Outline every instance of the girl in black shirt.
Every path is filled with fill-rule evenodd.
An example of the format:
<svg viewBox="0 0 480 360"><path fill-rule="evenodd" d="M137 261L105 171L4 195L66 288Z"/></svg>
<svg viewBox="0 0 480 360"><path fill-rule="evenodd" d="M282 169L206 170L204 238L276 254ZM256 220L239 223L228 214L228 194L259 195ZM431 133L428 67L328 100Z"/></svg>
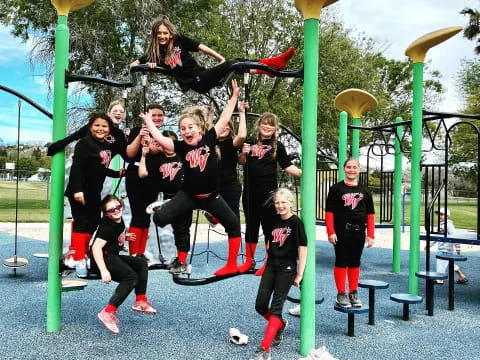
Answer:
<svg viewBox="0 0 480 360"><path fill-rule="evenodd" d="M118 321L116 314L117 308L121 305L129 294L134 290L136 298L132 308L135 311L153 315L157 312L148 301L146 295L148 276L148 269L147 262L141 258L118 254L123 248L125 241L135 241L135 234L126 232L125 225L122 218L123 210L123 202L114 195L107 195L102 202L102 208L104 216L96 233L95 239L92 246L92 251L96 266L103 282L109 284L112 280L119 283L107 305L97 316L107 330L115 334L119 334Z"/></svg>
<svg viewBox="0 0 480 360"><path fill-rule="evenodd" d="M277 164L288 174L299 177L301 176L301 170L291 163L284 146L277 138L277 133L279 126L279 121L275 114L267 112L261 115L257 123L257 137L253 145L244 143L239 159L239 163L244 165L244 187L242 199L246 222L245 240L246 244L246 262L238 268L240 272L245 272L254 267L254 257L258 241L259 227L262 226L266 244L271 233L275 212L270 200L273 193L277 188ZM262 275L263 266L256 275Z"/></svg>
<svg viewBox="0 0 480 360"><path fill-rule="evenodd" d="M91 113L88 123L90 134L81 139L76 145L71 165L69 180L65 193L70 203L73 221L71 238L71 242L66 259L67 266L75 266L79 277L87 277L86 261L89 241L100 221L101 203L101 193L106 176L117 178L123 175L125 168L117 171L108 168L112 157L112 144L109 136L113 125L109 115L102 113Z"/></svg>
<svg viewBox="0 0 480 360"><path fill-rule="evenodd" d="M270 346L279 346L283 339L283 332L287 324L287 320L282 320L283 307L291 286L294 285L298 287L303 277L306 262L307 250L307 240L303 223L293 212L294 199L293 195L288 189L280 188L275 193L273 197L274 206L277 214L267 245L267 252L266 267L261 279L257 295L255 306L256 311L268 321L263 340L251 360L259 360L269 358Z"/></svg>
<svg viewBox="0 0 480 360"><path fill-rule="evenodd" d="M224 267L216 271L214 275L221 276L237 273L237 257L241 240L240 223L238 218L218 193L218 159L215 148L218 143L218 135L222 133L230 118L237 102L240 90L235 80L232 80L232 95L215 126L205 132L205 125L198 117L191 113L182 114L179 120L180 131L183 141L175 141L162 135L156 128L148 114L141 115L154 139L158 141L165 151L177 153L182 158L184 170L184 180L182 188L171 200L162 206L160 210L154 213L153 219L156 224L162 227L174 221L177 217L192 211L196 208L200 208L209 212L218 219L225 228L229 238L229 247L227 263Z"/></svg>
<svg viewBox="0 0 480 360"><path fill-rule="evenodd" d="M203 44L177 33L175 26L171 23L167 17L163 17L153 23L152 27L150 43L146 55L133 62L130 66L134 66L140 64L147 64L153 68L157 66L167 69L177 82L184 92L191 89L199 93L206 93L212 88L219 85L229 72L232 65L243 60L239 59L226 61L225 58L215 51ZM292 47L284 53L276 57L261 59L257 61L264 64L276 70L281 70L285 68L288 62L295 52L295 48ZM220 64L211 68L207 69L199 65L190 53L199 51L216 59ZM260 70L251 70L255 73L264 73Z"/></svg>

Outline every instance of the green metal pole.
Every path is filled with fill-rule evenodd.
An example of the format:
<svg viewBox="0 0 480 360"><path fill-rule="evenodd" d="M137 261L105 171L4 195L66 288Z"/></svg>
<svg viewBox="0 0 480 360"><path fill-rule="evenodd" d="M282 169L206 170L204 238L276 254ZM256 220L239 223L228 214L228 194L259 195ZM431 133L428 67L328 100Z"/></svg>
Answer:
<svg viewBox="0 0 480 360"><path fill-rule="evenodd" d="M304 223L308 242L307 261L302 284L301 299L301 332L300 353L305 355L315 348L315 301L316 293L315 288L316 230L315 208L316 204L316 181L311 180L316 178L317 152L317 130L318 56L319 40L318 19L306 19L304 23L304 71L302 141L302 170L301 193L301 216Z"/></svg>
<svg viewBox="0 0 480 360"><path fill-rule="evenodd" d="M394 146L395 155L394 156L394 163L393 206L394 214L393 225L394 223L393 232L393 248L392 271L394 273L400 273L401 251L401 233L402 211L402 168L402 153L399 139L402 139L403 133L403 127L399 125L396 129L396 136ZM394 123L398 123L402 121L402 117L397 117Z"/></svg>
<svg viewBox="0 0 480 360"><path fill-rule="evenodd" d="M420 232L420 217L421 195L421 171L422 139L422 128L423 116L422 112L423 104L423 70L424 66L423 62L416 62L413 68L413 94L412 117L412 141L411 164L411 192L410 225L409 282L409 293L417 296L419 288L419 281L415 274L419 270L420 242L419 238Z"/></svg>
<svg viewBox="0 0 480 360"><path fill-rule="evenodd" d="M119 192L119 189L116 188L119 182L121 180L117 178L112 178L111 180L112 185L111 192L112 194L118 196ZM120 155L117 155L113 158L112 163L112 169L118 171L120 168ZM115 189L117 189L115 192L116 193L113 193Z"/></svg>
<svg viewBox="0 0 480 360"><path fill-rule="evenodd" d="M62 251L63 235L64 201L65 155L64 150L54 155L52 160L51 187L50 214L49 241L48 274L47 305L47 315L46 328L47 332L59 332L61 325L61 281L59 273L59 261ZM69 38L69 30L67 24L67 16L58 16L56 32L55 45L54 86L53 119L53 130L52 139L55 141L64 138L66 133L67 89L65 86L65 72L68 66Z"/></svg>
<svg viewBox="0 0 480 360"><path fill-rule="evenodd" d="M338 156L338 173L337 177L338 181L344 180L344 170L343 165L347 158L348 131L348 116L347 112L343 111L340 113L339 126L339 133Z"/></svg>
<svg viewBox="0 0 480 360"><path fill-rule="evenodd" d="M352 149L351 153L353 158L359 159L360 157L360 130L356 129L352 129ZM361 122L360 123L360 118L353 118L352 121L352 125L356 126L360 126Z"/></svg>

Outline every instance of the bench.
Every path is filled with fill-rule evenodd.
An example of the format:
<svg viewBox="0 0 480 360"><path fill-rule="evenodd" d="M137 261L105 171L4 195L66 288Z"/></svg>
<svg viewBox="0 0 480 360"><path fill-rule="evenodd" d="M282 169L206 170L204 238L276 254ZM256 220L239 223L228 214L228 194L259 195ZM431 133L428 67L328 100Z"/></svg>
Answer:
<svg viewBox="0 0 480 360"><path fill-rule="evenodd" d="M351 337L355 336L354 331L354 318L355 314L360 314L369 312L369 308L367 307L357 307L345 308L336 304L334 306L334 310L337 311L348 314L348 336L352 336Z"/></svg>
<svg viewBox="0 0 480 360"><path fill-rule="evenodd" d="M375 325L375 293L376 289L386 289L390 286L387 282L374 280L360 280L358 286L362 288L368 288L369 290L369 320L368 324L371 325Z"/></svg>
<svg viewBox="0 0 480 360"><path fill-rule="evenodd" d="M449 271L448 272L449 296L448 299L448 310L453 311L454 309L454 261L466 261L467 257L459 255L453 254L436 254L436 258L448 261L449 265L448 266Z"/></svg>
<svg viewBox="0 0 480 360"><path fill-rule="evenodd" d="M395 293L390 296L390 299L395 302L404 304L403 305L403 315L402 319L405 321L409 321L409 305L411 304L415 304L423 302L423 298L419 296L405 293Z"/></svg>
<svg viewBox="0 0 480 360"><path fill-rule="evenodd" d="M434 280L445 280L448 276L445 274L432 271L420 271L415 273L417 277L426 279L426 307L429 316L433 316L434 312Z"/></svg>

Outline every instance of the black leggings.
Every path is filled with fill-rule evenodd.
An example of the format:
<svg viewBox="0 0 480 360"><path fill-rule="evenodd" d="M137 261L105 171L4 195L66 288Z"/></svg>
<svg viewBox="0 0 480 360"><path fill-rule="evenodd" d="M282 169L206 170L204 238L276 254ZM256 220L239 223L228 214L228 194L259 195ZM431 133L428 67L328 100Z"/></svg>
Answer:
<svg viewBox="0 0 480 360"><path fill-rule="evenodd" d="M127 171L126 182L126 189L131 211L131 217L130 226L141 228L148 228L150 225L150 215L145 212L146 207L151 203L158 199L158 192L153 185L151 180L147 178L143 179L138 176L138 167L132 164L130 164Z"/></svg>
<svg viewBox="0 0 480 360"><path fill-rule="evenodd" d="M229 60L222 63L207 69L197 74L191 83L190 86L191 89L199 93L205 93L214 87L220 85L225 78L231 71L231 66L241 61L245 61L247 60L237 58L239 59Z"/></svg>
<svg viewBox="0 0 480 360"><path fill-rule="evenodd" d="M237 182L238 183L233 183L222 185L219 189L219 193L227 204L238 217L240 216L239 210L239 206L242 189L241 190L241 185Z"/></svg>
<svg viewBox="0 0 480 360"><path fill-rule="evenodd" d="M363 250L365 243L365 228L358 231L352 230L347 230L341 229L338 232L336 228L337 242L335 246L334 246L336 258L335 261L335 266L343 268L355 268L360 266L360 260Z"/></svg>
<svg viewBox="0 0 480 360"><path fill-rule="evenodd" d="M244 190L242 199L246 222L245 243L258 243L258 237L260 226L261 224L266 244L269 239L270 239L274 224L275 218L275 209L272 202L268 201L271 195L269 191L267 191L250 196L249 192Z"/></svg>
<svg viewBox="0 0 480 360"><path fill-rule="evenodd" d="M78 233L88 233L93 234L97 228L101 218L101 203L100 194L93 194L86 192L84 192L85 205L83 205L79 202L74 199L73 195L68 197L69 202L70 204L73 221L72 231Z"/></svg>
<svg viewBox="0 0 480 360"><path fill-rule="evenodd" d="M297 270L295 263L282 265L283 266L274 266L267 263L265 271L261 279L257 295L255 306L256 311L261 315L267 314L270 307L270 314L281 319L282 317L283 307L290 289L296 276Z"/></svg>
<svg viewBox="0 0 480 360"><path fill-rule="evenodd" d="M219 194L213 194L204 199L197 199L194 195L190 195L180 189L169 202L162 206L160 210L154 213L153 218L155 224L161 227L171 224L180 216L191 214L193 210L199 208L207 211L217 218L224 227L229 237L229 238L241 236L239 219L225 202Z"/></svg>
<svg viewBox="0 0 480 360"><path fill-rule="evenodd" d="M109 301L109 304L118 308L124 301L133 289L136 295L142 295L146 294L148 275L148 266L146 260L142 258L124 255L104 254L104 260L107 268L111 275L112 280L119 283L112 296Z"/></svg>

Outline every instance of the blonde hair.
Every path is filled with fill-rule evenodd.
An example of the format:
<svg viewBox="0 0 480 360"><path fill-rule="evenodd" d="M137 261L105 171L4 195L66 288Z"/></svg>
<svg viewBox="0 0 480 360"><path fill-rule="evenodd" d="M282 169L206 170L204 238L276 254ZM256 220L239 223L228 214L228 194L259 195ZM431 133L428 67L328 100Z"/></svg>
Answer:
<svg viewBox="0 0 480 360"><path fill-rule="evenodd" d="M160 64L163 59L166 63L173 56L174 50L174 42L175 38L178 33L176 28L165 15L160 18L154 21L152 25L151 33L150 38L150 43L147 50L147 62L154 62ZM170 40L167 45L166 52L161 51L161 47L157 36L159 27L163 25L166 27L173 37Z"/></svg>
<svg viewBox="0 0 480 360"><path fill-rule="evenodd" d="M274 113L266 112L261 115L257 121L256 126L258 132L256 144L260 145L262 140L259 128L262 122L266 122L269 125L275 127L275 131L271 138L272 142L272 146L274 150L272 157L274 159L276 159L277 147L277 132L279 128L279 119Z"/></svg>
<svg viewBox="0 0 480 360"><path fill-rule="evenodd" d="M282 196L291 204L292 208L292 210L295 205L295 199L293 194L289 189L285 188L278 188L275 192L273 198L274 202L276 198Z"/></svg>
<svg viewBox="0 0 480 360"><path fill-rule="evenodd" d="M114 100L109 104L108 108L107 113L110 113L113 107L117 105L120 105L125 111L125 105L123 101L121 100Z"/></svg>
<svg viewBox="0 0 480 360"><path fill-rule="evenodd" d="M179 127L183 119L189 118L193 120L195 124L199 127L202 134L203 134L212 127L207 118L205 111L202 107L198 106L191 106L184 109L181 114L178 123Z"/></svg>

